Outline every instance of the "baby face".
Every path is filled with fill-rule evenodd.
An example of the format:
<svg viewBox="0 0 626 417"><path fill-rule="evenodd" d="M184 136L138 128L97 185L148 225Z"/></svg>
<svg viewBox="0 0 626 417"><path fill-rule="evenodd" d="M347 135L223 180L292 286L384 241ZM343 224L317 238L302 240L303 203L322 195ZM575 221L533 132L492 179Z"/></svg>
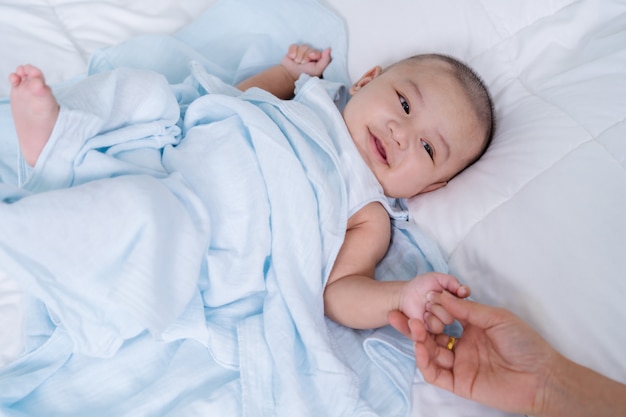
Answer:
<svg viewBox="0 0 626 417"><path fill-rule="evenodd" d="M485 138L485 130L477 119L468 97L452 73L449 64L433 59L425 59L397 64L384 71L377 67L371 70L352 86L351 92L353 96L344 109L343 116L351 136L359 152L382 186L388 197L407 198L439 188L467 166L481 151Z"/></svg>

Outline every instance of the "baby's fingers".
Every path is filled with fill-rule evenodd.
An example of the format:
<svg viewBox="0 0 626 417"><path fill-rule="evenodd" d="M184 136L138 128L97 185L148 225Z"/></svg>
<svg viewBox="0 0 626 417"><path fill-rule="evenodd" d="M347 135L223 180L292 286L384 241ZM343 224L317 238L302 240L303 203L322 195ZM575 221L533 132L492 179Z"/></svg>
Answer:
<svg viewBox="0 0 626 417"><path fill-rule="evenodd" d="M461 285L457 290L456 295L457 297L462 298L466 298L470 296L471 294L471 288L465 285Z"/></svg>
<svg viewBox="0 0 626 417"><path fill-rule="evenodd" d="M292 44L289 48L287 55L293 62L297 64L301 64L318 61L322 56L322 52L305 44Z"/></svg>
<svg viewBox="0 0 626 417"><path fill-rule="evenodd" d="M308 45L291 44L289 48L287 55L287 57L297 64L301 64L303 61L309 49Z"/></svg>
<svg viewBox="0 0 626 417"><path fill-rule="evenodd" d="M317 51L319 55L318 61L325 66L327 66L331 61L331 48L329 47L321 51Z"/></svg>
<svg viewBox="0 0 626 417"><path fill-rule="evenodd" d="M309 62L315 62L319 57L319 51L311 49L305 45L299 48L293 61L298 64L305 64Z"/></svg>
<svg viewBox="0 0 626 417"><path fill-rule="evenodd" d="M15 87L16 86L21 82L22 78L18 75L15 73L11 73L8 79L10 84Z"/></svg>
<svg viewBox="0 0 626 417"><path fill-rule="evenodd" d="M429 331L436 334L442 332L443 328L446 324L450 324L454 321L454 317L442 306L440 304L436 304L428 303L426 312L424 318L428 327Z"/></svg>
<svg viewBox="0 0 626 417"><path fill-rule="evenodd" d="M439 334L443 332L445 324L436 316L429 312L424 313L424 320L425 326L428 331L433 334Z"/></svg>
<svg viewBox="0 0 626 417"><path fill-rule="evenodd" d="M293 44L289 46L288 51L286 56L291 59L293 60L296 57L299 45L297 44Z"/></svg>
<svg viewBox="0 0 626 417"><path fill-rule="evenodd" d="M310 62L315 62L319 61L322 56L322 52L320 50L316 49L309 49L309 50L306 54L307 61Z"/></svg>

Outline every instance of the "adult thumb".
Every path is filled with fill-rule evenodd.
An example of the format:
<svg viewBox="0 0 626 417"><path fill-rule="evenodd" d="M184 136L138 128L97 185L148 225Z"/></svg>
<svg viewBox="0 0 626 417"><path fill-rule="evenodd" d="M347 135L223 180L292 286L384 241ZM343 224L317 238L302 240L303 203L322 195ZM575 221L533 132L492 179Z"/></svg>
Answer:
<svg viewBox="0 0 626 417"><path fill-rule="evenodd" d="M469 324L483 328L489 327L495 319L495 308L490 306L489 306L465 299L461 299L453 295L446 291L441 294L441 305L455 318L465 327Z"/></svg>

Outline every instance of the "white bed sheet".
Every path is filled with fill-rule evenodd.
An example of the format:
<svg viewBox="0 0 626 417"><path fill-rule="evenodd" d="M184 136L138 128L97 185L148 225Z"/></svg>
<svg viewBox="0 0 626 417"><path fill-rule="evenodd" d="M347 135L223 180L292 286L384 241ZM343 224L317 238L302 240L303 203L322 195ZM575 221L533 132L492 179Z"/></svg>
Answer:
<svg viewBox="0 0 626 417"><path fill-rule="evenodd" d="M507 307L519 314L567 356L626 384L626 363L621 359L626 336L617 329L626 319L623 299L626 294L626 218L626 4L623 0L479 1L448 0L439 2L400 0L393 3L370 0L326 0L329 5L347 20L350 38L349 67L353 80L374 64L387 64L410 54L435 51L453 54L471 63L483 77L494 94L499 127L493 145L483 159L443 189L410 201L411 217L438 240L453 272L472 286L477 300ZM7 76L17 65L28 61L42 68L53 85L83 74L92 51L143 33L170 33L186 24L214 2L194 0L78 1L64 0L0 0L0 98L9 95ZM413 416L501 416L506 415L455 397L422 383L415 383ZM19 292L11 278L0 274L0 361L10 359L21 347L13 329L21 319Z"/></svg>

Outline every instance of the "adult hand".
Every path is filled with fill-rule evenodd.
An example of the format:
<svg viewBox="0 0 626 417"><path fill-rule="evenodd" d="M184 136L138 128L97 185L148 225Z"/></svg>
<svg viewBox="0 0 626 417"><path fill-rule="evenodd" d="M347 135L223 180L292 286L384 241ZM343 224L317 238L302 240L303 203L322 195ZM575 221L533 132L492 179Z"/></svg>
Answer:
<svg viewBox="0 0 626 417"><path fill-rule="evenodd" d="M546 397L545 393L551 367L563 358L542 338L523 321L507 310L479 304L471 301L459 299L448 293L435 294L434 302L439 304L464 326L463 334L451 351L447 348L449 337L443 334L436 335L428 332L420 320L408 320L401 312L392 312L389 317L389 322L402 333L414 340L416 364L427 382L461 396L495 408L515 413L540 414L545 407Z"/></svg>

